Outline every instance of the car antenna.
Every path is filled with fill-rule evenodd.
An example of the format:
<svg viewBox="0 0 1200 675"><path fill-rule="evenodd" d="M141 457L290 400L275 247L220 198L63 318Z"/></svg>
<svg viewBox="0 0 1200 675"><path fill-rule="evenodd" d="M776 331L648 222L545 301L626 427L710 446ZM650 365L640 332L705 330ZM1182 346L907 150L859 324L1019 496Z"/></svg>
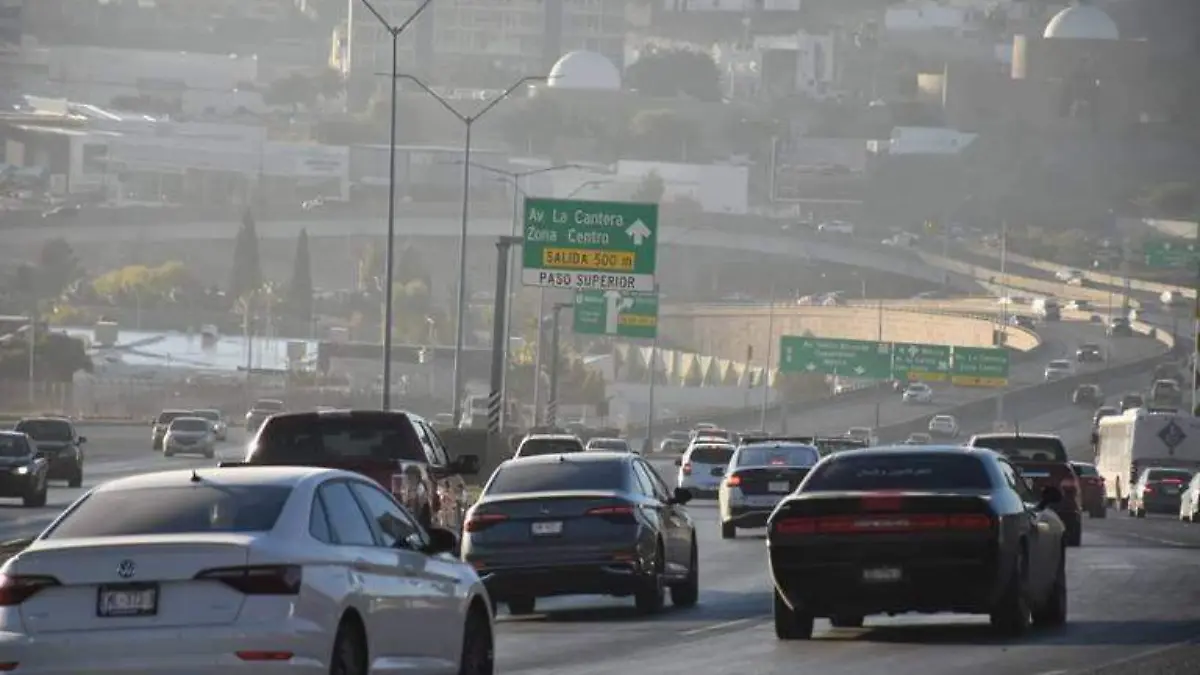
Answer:
<svg viewBox="0 0 1200 675"><path fill-rule="evenodd" d="M201 478L194 467L191 472L190 482L194 483L198 483L203 482Z"/></svg>

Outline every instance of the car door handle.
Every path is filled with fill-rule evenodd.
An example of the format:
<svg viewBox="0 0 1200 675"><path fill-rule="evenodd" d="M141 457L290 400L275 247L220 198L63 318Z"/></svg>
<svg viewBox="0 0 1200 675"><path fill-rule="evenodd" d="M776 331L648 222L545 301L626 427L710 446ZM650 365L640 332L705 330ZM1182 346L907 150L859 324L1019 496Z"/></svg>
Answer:
<svg viewBox="0 0 1200 675"><path fill-rule="evenodd" d="M369 571L371 567L368 561L360 558L353 561L352 566L353 570L365 572Z"/></svg>

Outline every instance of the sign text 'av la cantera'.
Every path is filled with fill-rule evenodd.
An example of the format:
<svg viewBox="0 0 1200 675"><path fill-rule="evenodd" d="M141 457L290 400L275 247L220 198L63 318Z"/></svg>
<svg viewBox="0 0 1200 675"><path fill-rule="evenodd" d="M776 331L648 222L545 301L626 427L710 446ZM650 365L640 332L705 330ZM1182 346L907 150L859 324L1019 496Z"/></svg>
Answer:
<svg viewBox="0 0 1200 675"><path fill-rule="evenodd" d="M523 233L523 263L522 280L525 285L583 290L604 290L651 292L655 290L656 252L658 237L658 208L656 204L528 198L525 202Z"/></svg>

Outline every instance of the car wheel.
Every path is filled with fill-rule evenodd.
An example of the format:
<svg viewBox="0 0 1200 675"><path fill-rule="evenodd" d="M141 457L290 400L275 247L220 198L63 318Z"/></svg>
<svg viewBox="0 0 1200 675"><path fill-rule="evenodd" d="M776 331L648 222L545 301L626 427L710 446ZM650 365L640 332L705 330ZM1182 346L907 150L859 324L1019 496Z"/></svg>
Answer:
<svg viewBox="0 0 1200 675"><path fill-rule="evenodd" d="M533 597L520 597L507 599L505 603L507 605L509 613L514 616L526 616L534 613L536 605L536 599Z"/></svg>
<svg viewBox="0 0 1200 675"><path fill-rule="evenodd" d="M645 615L654 614L662 610L665 603L665 589L662 577L662 571L664 563L661 543L656 551L653 569L647 579L644 580L643 587L635 593L635 605L638 612Z"/></svg>
<svg viewBox="0 0 1200 675"><path fill-rule="evenodd" d="M1034 623L1039 626L1060 626L1066 623L1068 607L1068 595L1066 579L1066 551L1062 550L1054 581L1043 606L1034 613L1032 618Z"/></svg>
<svg viewBox="0 0 1200 675"><path fill-rule="evenodd" d="M731 522L722 521L721 526L721 539L735 539L737 535L737 527Z"/></svg>
<svg viewBox="0 0 1200 675"><path fill-rule="evenodd" d="M361 627L355 622L344 619L337 629L330 665L330 675L366 675L368 659L366 651L366 640Z"/></svg>
<svg viewBox="0 0 1200 675"><path fill-rule="evenodd" d="M697 604L699 592L699 575L698 552L694 539L693 541L688 573L684 581L670 586L671 603L676 607L691 607Z"/></svg>
<svg viewBox="0 0 1200 675"><path fill-rule="evenodd" d="M83 480L83 466L77 464L68 480L68 486L71 488L77 488L81 487Z"/></svg>
<svg viewBox="0 0 1200 675"><path fill-rule="evenodd" d="M174 452L170 449L164 448L163 451L163 456L169 458L174 456Z"/></svg>
<svg viewBox="0 0 1200 675"><path fill-rule="evenodd" d="M835 628L862 628L865 618L860 615L839 615L830 618L831 625Z"/></svg>
<svg viewBox="0 0 1200 675"><path fill-rule="evenodd" d="M459 675L494 675L494 644L491 626L485 611L480 610L475 607L469 612L464 630L462 653L460 660Z"/></svg>
<svg viewBox="0 0 1200 675"><path fill-rule="evenodd" d="M776 637L780 640L811 640L814 626L814 619L811 614L801 611L793 610L784 600L780 591L776 588L773 593L773 618Z"/></svg>
<svg viewBox="0 0 1200 675"><path fill-rule="evenodd" d="M1069 547L1077 547L1081 546L1082 540L1082 526L1081 522L1076 522L1067 527L1064 533L1065 545Z"/></svg>
<svg viewBox="0 0 1200 675"><path fill-rule="evenodd" d="M1026 570L1027 560L1025 551L1021 549L1014 562L1010 578L1006 585L1001 597L990 614L990 620L993 627L1006 636L1015 637L1022 635L1027 631L1032 619L1027 595L1026 580Z"/></svg>
<svg viewBox="0 0 1200 675"><path fill-rule="evenodd" d="M1136 510L1135 515L1138 518L1145 518L1147 513L1145 509L1144 508L1140 508Z"/></svg>
<svg viewBox="0 0 1200 675"><path fill-rule="evenodd" d="M35 491L28 494L23 498L23 506L31 508L38 508L43 507L47 504L48 481L43 480L39 488Z"/></svg>

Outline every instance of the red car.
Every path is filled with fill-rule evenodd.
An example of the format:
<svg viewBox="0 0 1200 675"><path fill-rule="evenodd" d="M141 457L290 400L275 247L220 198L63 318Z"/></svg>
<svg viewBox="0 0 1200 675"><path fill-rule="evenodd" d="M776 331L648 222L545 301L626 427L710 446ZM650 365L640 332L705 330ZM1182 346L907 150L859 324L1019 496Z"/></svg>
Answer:
<svg viewBox="0 0 1200 675"><path fill-rule="evenodd" d="M1105 479L1098 472L1093 464L1081 462L1071 462L1071 466L1079 479L1081 503L1083 509L1093 518L1105 518L1107 511L1107 501Z"/></svg>

